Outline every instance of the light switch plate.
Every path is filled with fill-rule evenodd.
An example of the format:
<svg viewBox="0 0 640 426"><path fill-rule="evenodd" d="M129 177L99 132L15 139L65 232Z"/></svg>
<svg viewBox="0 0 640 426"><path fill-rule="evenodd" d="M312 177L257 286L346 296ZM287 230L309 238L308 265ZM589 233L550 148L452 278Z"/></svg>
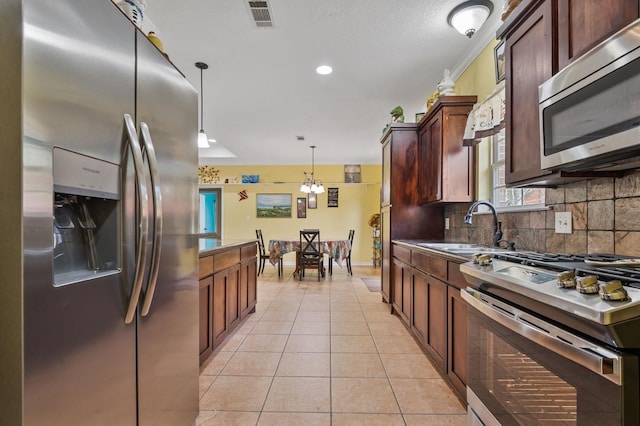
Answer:
<svg viewBox="0 0 640 426"><path fill-rule="evenodd" d="M572 216L571 212L555 212L555 233L570 234L572 233Z"/></svg>
<svg viewBox="0 0 640 426"><path fill-rule="evenodd" d="M449 230L450 228L450 223L449 218L445 218L445 230Z"/></svg>

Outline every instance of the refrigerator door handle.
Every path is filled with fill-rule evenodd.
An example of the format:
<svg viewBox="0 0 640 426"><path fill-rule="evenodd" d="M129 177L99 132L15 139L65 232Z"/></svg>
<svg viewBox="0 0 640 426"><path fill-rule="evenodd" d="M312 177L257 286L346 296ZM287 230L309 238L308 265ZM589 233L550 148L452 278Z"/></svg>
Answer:
<svg viewBox="0 0 640 426"><path fill-rule="evenodd" d="M151 262L148 283L143 299L141 310L141 315L146 316L149 312L156 288L160 262L163 224L162 203L162 199L160 187L159 170L155 150L147 123L141 122L140 129L143 152L147 157L153 192L152 190L154 220Z"/></svg>
<svg viewBox="0 0 640 426"><path fill-rule="evenodd" d="M139 300L146 267L147 247L149 220L147 207L148 199L148 195L144 171L144 166L142 152L137 135L135 124L130 114L124 114L125 130L123 133L123 143L126 143L131 152L136 176L136 201L139 218L136 254L136 263L131 294L125 316L125 324L129 324L134 320Z"/></svg>

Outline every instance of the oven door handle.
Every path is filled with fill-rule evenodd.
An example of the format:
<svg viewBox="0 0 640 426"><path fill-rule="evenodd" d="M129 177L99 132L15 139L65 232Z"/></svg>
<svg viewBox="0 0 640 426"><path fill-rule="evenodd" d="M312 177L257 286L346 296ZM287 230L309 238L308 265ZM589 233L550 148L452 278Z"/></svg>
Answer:
<svg viewBox="0 0 640 426"><path fill-rule="evenodd" d="M461 295L468 304L486 316L525 338L538 344L598 374L619 385L621 384L621 368L622 358L615 353L601 346L596 345L590 342L525 312L511 305L494 298L474 289L467 288L461 290Z"/></svg>

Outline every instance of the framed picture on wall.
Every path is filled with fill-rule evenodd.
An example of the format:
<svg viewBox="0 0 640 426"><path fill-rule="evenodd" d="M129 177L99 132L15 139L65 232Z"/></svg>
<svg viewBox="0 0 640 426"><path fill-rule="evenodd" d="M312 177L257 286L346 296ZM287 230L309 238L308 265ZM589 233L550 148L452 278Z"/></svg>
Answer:
<svg viewBox="0 0 640 426"><path fill-rule="evenodd" d="M315 193L309 193L308 196L308 208L311 209L316 209L317 207L317 194Z"/></svg>
<svg viewBox="0 0 640 426"><path fill-rule="evenodd" d="M306 218L307 203L307 199L303 197L299 197L298 199L297 197L297 218Z"/></svg>
<svg viewBox="0 0 640 426"><path fill-rule="evenodd" d="M505 42L503 41L497 45L494 49L494 57L495 67L496 83L498 83L503 80L504 80L505 76L506 69L505 56Z"/></svg>
<svg viewBox="0 0 640 426"><path fill-rule="evenodd" d="M263 194L257 193L256 198L257 211L256 218L291 218L292 214L292 194Z"/></svg>
<svg viewBox="0 0 640 426"><path fill-rule="evenodd" d="M345 165L344 168L345 179L345 183L361 183L361 169L360 165Z"/></svg>
<svg viewBox="0 0 640 426"><path fill-rule="evenodd" d="M327 195L328 199L328 203L327 206L330 207L338 207L338 188L328 188Z"/></svg>

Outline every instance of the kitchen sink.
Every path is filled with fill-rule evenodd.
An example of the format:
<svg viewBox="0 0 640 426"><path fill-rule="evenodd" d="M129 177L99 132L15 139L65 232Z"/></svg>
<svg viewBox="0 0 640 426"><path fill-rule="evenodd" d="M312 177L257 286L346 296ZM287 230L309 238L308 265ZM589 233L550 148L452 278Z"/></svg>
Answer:
<svg viewBox="0 0 640 426"><path fill-rule="evenodd" d="M476 244L460 243L417 243L417 245L422 247L445 252L448 253L463 257L470 258L473 254L480 253L488 254L497 253L510 252L506 248L494 247L489 247Z"/></svg>
<svg viewBox="0 0 640 426"><path fill-rule="evenodd" d="M475 244L457 243L417 243L418 247L419 246L436 250L445 250L449 251L458 250L476 250L481 249L486 247L479 245Z"/></svg>

